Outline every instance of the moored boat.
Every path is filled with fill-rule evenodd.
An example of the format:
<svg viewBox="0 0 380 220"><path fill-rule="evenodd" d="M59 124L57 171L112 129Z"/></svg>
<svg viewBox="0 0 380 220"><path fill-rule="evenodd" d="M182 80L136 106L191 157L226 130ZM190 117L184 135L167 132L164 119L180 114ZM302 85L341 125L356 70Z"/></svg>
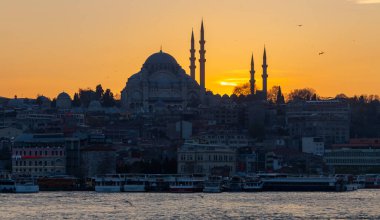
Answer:
<svg viewBox="0 0 380 220"><path fill-rule="evenodd" d="M241 192L242 190L243 179L239 176L234 176L228 181L227 188L226 190L232 192Z"/></svg>
<svg viewBox="0 0 380 220"><path fill-rule="evenodd" d="M346 185L342 179L338 179L334 177L288 177L284 178L279 178L263 179L263 190L266 191L346 191L347 189Z"/></svg>
<svg viewBox="0 0 380 220"><path fill-rule="evenodd" d="M26 179L19 179L16 181L15 182L15 192L18 193L35 193L39 192L39 186L35 180L36 179L28 178Z"/></svg>
<svg viewBox="0 0 380 220"><path fill-rule="evenodd" d="M0 192L3 193L11 193L15 191L15 182L11 177L9 174L1 174L0 177Z"/></svg>
<svg viewBox="0 0 380 220"><path fill-rule="evenodd" d="M171 182L169 186L170 193L171 192L183 193L196 192L202 192L203 189L204 179L203 177L199 177L191 175L179 175L175 177L174 182Z"/></svg>
<svg viewBox="0 0 380 220"><path fill-rule="evenodd" d="M104 175L98 175L94 178L95 182L95 191L98 192L121 192L122 184L122 180L119 174L108 174Z"/></svg>
<svg viewBox="0 0 380 220"><path fill-rule="evenodd" d="M53 176L41 177L37 179L37 183L40 191L74 191L79 189L79 183L78 179L72 176L66 175L55 175Z"/></svg>
<svg viewBox="0 0 380 220"><path fill-rule="evenodd" d="M262 191L264 182L258 177L246 177L242 185L242 190L246 192L251 192Z"/></svg>
<svg viewBox="0 0 380 220"><path fill-rule="evenodd" d="M220 193L222 190L222 180L223 180L221 176L209 176L209 177L204 183L204 185L203 192L208 193Z"/></svg>
<svg viewBox="0 0 380 220"><path fill-rule="evenodd" d="M378 174L366 174L365 177L365 188L374 189L380 189L380 175Z"/></svg>
<svg viewBox="0 0 380 220"><path fill-rule="evenodd" d="M121 177L124 179L122 188L124 192L144 192L146 191L146 187L147 179L145 175L126 175Z"/></svg>

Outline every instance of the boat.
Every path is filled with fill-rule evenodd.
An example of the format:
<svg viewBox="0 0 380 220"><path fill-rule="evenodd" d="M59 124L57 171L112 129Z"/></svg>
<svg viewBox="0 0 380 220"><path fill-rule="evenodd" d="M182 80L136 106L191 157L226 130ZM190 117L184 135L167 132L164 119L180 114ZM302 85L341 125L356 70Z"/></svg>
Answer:
<svg viewBox="0 0 380 220"><path fill-rule="evenodd" d="M263 190L266 191L346 191L347 189L345 182L341 179L333 177L287 177L283 178L277 178L263 179Z"/></svg>
<svg viewBox="0 0 380 220"><path fill-rule="evenodd" d="M122 179L119 174L106 174L104 175L99 175L95 176L94 181L95 179L95 191L98 192L121 192L122 184Z"/></svg>
<svg viewBox="0 0 380 220"><path fill-rule="evenodd" d="M41 177L37 179L37 183L39 186L39 190L42 191L74 191L79 189L80 188L78 179L72 176L66 175L55 175L51 176Z"/></svg>
<svg viewBox="0 0 380 220"><path fill-rule="evenodd" d="M174 182L175 180L176 179L172 176L174 175L164 174L149 174L151 175L147 175L147 191L152 192L168 192L170 188L170 183Z"/></svg>
<svg viewBox="0 0 380 220"><path fill-rule="evenodd" d="M234 176L228 181L227 188L226 190L232 192L241 192L242 190L243 179L239 176Z"/></svg>
<svg viewBox="0 0 380 220"><path fill-rule="evenodd" d="M366 179L365 175L359 175L354 179L354 183L358 184L358 188L360 189L365 188L365 185Z"/></svg>
<svg viewBox="0 0 380 220"><path fill-rule="evenodd" d="M36 179L29 178L19 179L15 181L15 192L18 193L38 193L39 191L39 186L35 180Z"/></svg>
<svg viewBox="0 0 380 220"><path fill-rule="evenodd" d="M191 175L179 175L175 177L174 182L171 182L169 186L169 191L171 192L182 193L201 192L203 191L204 177L197 176Z"/></svg>
<svg viewBox="0 0 380 220"><path fill-rule="evenodd" d="M221 176L209 176L207 180L204 183L204 185L203 192L208 193L220 193L222 190L222 182L223 180Z"/></svg>
<svg viewBox="0 0 380 220"><path fill-rule="evenodd" d="M374 189L380 189L380 175L378 174L366 174L365 177L365 188Z"/></svg>
<svg viewBox="0 0 380 220"><path fill-rule="evenodd" d="M262 191L264 182L261 179L261 178L254 176L256 177L250 177L250 176L245 178L243 183L242 186L242 190L246 192L251 192Z"/></svg>
<svg viewBox="0 0 380 220"><path fill-rule="evenodd" d="M0 174L0 192L3 193L10 193L15 192L15 182L11 177L9 174Z"/></svg>
<svg viewBox="0 0 380 220"><path fill-rule="evenodd" d="M121 177L124 179L123 184L123 188L122 188L124 192L144 192L146 191L146 187L147 179L145 175L126 175Z"/></svg>

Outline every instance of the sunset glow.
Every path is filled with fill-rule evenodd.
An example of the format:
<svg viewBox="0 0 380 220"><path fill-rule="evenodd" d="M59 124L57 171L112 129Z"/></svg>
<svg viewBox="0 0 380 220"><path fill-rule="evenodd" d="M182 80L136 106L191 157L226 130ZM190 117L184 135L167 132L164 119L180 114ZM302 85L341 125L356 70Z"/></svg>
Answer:
<svg viewBox="0 0 380 220"><path fill-rule="evenodd" d="M250 59L252 52L255 60L256 80L258 87L261 87L262 59L264 45L266 45L268 60L268 89L275 85L281 85L285 94L294 88L313 87L321 96L333 96L339 93L350 95L359 94L380 94L380 67L378 63L380 59L380 5L378 0L297 0L211 1L197 0L193 1L151 0L132 1L116 0L111 2L103 0L69 0L61 1L39 0L28 1L16 0L5 0L0 2L0 96L11 97L15 96L35 98L39 93L52 98L62 91L66 91L71 95L80 88L94 87L100 84L116 93L120 93L129 77L140 70L142 65L150 54L159 51L161 44L164 51L175 57L180 65L189 73L189 54L191 30L194 29L197 65L196 77L199 82L199 33L202 16L205 24L206 74L206 88L220 94L231 94L234 86L248 82L249 78Z"/></svg>

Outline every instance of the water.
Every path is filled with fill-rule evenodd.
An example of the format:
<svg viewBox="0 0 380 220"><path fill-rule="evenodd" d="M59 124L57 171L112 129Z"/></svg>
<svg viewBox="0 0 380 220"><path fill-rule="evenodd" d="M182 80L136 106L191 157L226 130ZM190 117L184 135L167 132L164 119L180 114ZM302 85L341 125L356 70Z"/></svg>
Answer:
<svg viewBox="0 0 380 220"><path fill-rule="evenodd" d="M359 190L352 192L337 193L333 192L270 192L248 193L231 193L209 194L200 193L188 194L158 193L117 193L75 192L42 192L35 194L0 194L0 219L7 219L245 219L249 218L272 219L327 219L380 219L380 190Z"/></svg>

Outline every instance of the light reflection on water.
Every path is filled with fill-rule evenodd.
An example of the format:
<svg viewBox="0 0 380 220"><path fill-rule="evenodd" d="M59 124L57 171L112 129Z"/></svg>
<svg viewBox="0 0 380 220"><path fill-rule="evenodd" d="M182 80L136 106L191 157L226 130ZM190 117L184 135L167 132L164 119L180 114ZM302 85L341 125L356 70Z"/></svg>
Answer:
<svg viewBox="0 0 380 220"><path fill-rule="evenodd" d="M271 218L281 219L304 218L327 218L340 219L344 218L359 219L380 219L380 190L359 190L354 192L337 193L331 192L271 192L249 193L231 193L209 194L200 193L188 194L156 193L115 193L111 194L91 192L41 192L37 194L0 194L0 213L1 219L129 219L222 219Z"/></svg>

